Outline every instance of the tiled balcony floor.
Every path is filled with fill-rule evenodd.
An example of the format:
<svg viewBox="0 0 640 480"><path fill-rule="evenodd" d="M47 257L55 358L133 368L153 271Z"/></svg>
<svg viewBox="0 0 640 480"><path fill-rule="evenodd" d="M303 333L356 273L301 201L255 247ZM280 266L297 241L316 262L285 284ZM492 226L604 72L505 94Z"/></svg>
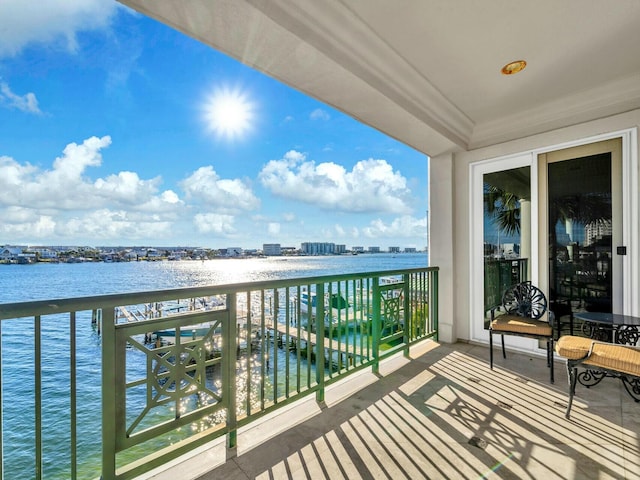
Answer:
<svg viewBox="0 0 640 480"><path fill-rule="evenodd" d="M640 479L640 405L630 398L619 381L611 378L588 390L579 384L570 421L564 418L567 395L567 378L563 359L556 362L556 384L550 385L545 359L510 353L504 361L496 348L497 365L493 373L488 367L488 348L464 344L444 345L428 342L413 349L411 359L393 358L382 364L380 378L366 371L327 390L325 406L321 409L312 396L253 427L239 433L237 452L226 452L222 441L211 447L202 449L190 459L162 473L146 477L156 480L197 478L201 480L294 479L467 479L490 478L517 479ZM236 455L225 462L225 456Z"/></svg>

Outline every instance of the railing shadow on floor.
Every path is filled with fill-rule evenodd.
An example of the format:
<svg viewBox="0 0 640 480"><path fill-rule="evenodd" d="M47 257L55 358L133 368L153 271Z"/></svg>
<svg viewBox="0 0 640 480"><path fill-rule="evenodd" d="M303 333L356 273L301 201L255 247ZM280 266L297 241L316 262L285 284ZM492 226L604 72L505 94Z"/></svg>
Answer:
<svg viewBox="0 0 640 480"><path fill-rule="evenodd" d="M567 396L563 388L548 384L544 359L522 358L529 364L539 364L538 370L510 371L499 368L491 373L486 360L486 349L465 344L441 345L428 341L412 350L411 360L387 360L396 366L371 383L365 381L358 392L312 414L310 418L254 446L200 477L199 480L211 480L219 478L254 478L263 480L289 478L407 479L424 478L540 478L556 479L637 478L640 474L640 415L623 417L620 406L633 403L625 399L617 384L600 396L601 404L581 404L575 419L569 421L564 418ZM567 375L559 373L561 387Z"/></svg>

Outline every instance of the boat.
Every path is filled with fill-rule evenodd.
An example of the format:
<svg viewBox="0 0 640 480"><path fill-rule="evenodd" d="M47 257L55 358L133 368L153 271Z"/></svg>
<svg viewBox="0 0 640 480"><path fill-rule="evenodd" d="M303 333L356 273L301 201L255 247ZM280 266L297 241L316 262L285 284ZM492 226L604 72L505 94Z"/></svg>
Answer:
<svg viewBox="0 0 640 480"><path fill-rule="evenodd" d="M346 329L353 327L356 323L356 315L357 310L354 304L350 303L345 297L336 293L325 294L324 302L325 318L324 320L325 328L333 329L339 327ZM300 312L310 316L315 319L318 302L317 293L304 290L300 294L299 303L297 297L292 298L293 305L299 304Z"/></svg>
<svg viewBox="0 0 640 480"><path fill-rule="evenodd" d="M183 328L180 331L180 337L201 338L207 335L211 332L212 325L198 325L198 326ZM168 329L166 330L158 330L153 332L153 334L163 337L176 337L176 329Z"/></svg>

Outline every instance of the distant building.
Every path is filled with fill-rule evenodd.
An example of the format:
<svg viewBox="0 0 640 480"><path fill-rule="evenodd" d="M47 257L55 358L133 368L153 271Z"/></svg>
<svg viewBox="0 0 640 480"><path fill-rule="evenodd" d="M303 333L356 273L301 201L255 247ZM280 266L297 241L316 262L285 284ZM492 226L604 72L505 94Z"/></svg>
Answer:
<svg viewBox="0 0 640 480"><path fill-rule="evenodd" d="M416 253L417 251L418 250L414 247L406 247L404 250L405 253Z"/></svg>
<svg viewBox="0 0 640 480"><path fill-rule="evenodd" d="M278 256L282 255L282 253L281 244L277 243L273 243L271 244L263 244L263 254L267 256Z"/></svg>
<svg viewBox="0 0 640 480"><path fill-rule="evenodd" d="M599 241L606 237L612 237L612 224L611 220L597 220L591 222L584 227L585 235L584 246L589 246Z"/></svg>
<svg viewBox="0 0 640 480"><path fill-rule="evenodd" d="M337 244L335 247L335 253L338 254L342 254L346 253L346 245L342 244Z"/></svg>
<svg viewBox="0 0 640 480"><path fill-rule="evenodd" d="M364 251L364 247L362 246L353 246L351 250L352 252L357 253L363 253Z"/></svg>
<svg viewBox="0 0 640 480"><path fill-rule="evenodd" d="M192 256L195 259L205 259L209 257L209 252L205 249L200 247L198 248L193 249Z"/></svg>
<svg viewBox="0 0 640 480"><path fill-rule="evenodd" d="M336 246L334 243L322 242L305 242L301 244L301 253L308 255L331 255L336 253Z"/></svg>
<svg viewBox="0 0 640 480"><path fill-rule="evenodd" d="M242 256L243 254L243 249L239 247L228 247L228 248L220 250L221 255L228 257L235 257Z"/></svg>
<svg viewBox="0 0 640 480"><path fill-rule="evenodd" d="M389 248L389 252L392 253L400 253L400 247L398 246L390 246Z"/></svg>
<svg viewBox="0 0 640 480"><path fill-rule="evenodd" d="M381 251L379 246L372 246L368 247L368 252L371 253L380 253L380 251Z"/></svg>
<svg viewBox="0 0 640 480"><path fill-rule="evenodd" d="M31 252L37 253L40 259L48 260L52 260L57 259L58 255L56 251L49 248L43 247L34 247L29 249L30 253Z"/></svg>
<svg viewBox="0 0 640 480"><path fill-rule="evenodd" d="M185 250L173 250L168 257L168 260L182 260L188 257L189 256L187 251Z"/></svg>
<svg viewBox="0 0 640 480"><path fill-rule="evenodd" d="M519 254L520 250L520 245L515 243L506 243L501 245L501 251L502 255L506 258L517 258Z"/></svg>
<svg viewBox="0 0 640 480"><path fill-rule="evenodd" d="M19 255L21 255L23 250L22 247L16 247L7 246L0 248L0 260L6 262L17 261Z"/></svg>
<svg viewBox="0 0 640 480"><path fill-rule="evenodd" d="M147 250L145 249L137 248L133 250L132 249L132 254L134 254L136 256L132 258L134 258L137 260L145 258L147 254Z"/></svg>

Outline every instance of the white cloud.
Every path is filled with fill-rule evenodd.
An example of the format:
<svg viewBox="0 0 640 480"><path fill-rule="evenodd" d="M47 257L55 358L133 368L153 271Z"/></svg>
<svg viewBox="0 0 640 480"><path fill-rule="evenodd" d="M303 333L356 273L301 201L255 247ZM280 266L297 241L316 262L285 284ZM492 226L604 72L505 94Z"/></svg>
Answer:
<svg viewBox="0 0 640 480"><path fill-rule="evenodd" d="M187 199L205 203L208 210L214 210L224 213L232 213L253 210L259 207L260 201L253 193L250 186L240 179L221 179L211 165L200 168L194 172L187 178L180 183L181 188L185 191Z"/></svg>
<svg viewBox="0 0 640 480"><path fill-rule="evenodd" d="M111 143L110 137L106 136L101 138L93 137L86 140L80 145L73 143L66 145L62 156L55 159L52 169L43 171L27 163L22 165L10 157L1 157L0 162L0 167L2 171L0 178L0 205L10 206L15 205L34 208L52 208L61 209L78 208L82 209L94 207L95 201L91 184L84 177L84 172L88 166L100 166L102 161L100 150Z"/></svg>
<svg viewBox="0 0 640 480"><path fill-rule="evenodd" d="M128 171L123 171L115 175L110 175L104 179L100 178L94 182L96 194L118 204L141 205L147 202L157 193L161 178L159 177L149 180L143 180L139 178L137 173ZM168 194L170 201L167 203L177 203L172 195ZM162 202L166 196L164 192L159 198Z"/></svg>
<svg viewBox="0 0 640 480"><path fill-rule="evenodd" d="M304 161L306 157L304 154L295 150L287 151L283 157L282 161L286 161L287 165L293 167L298 163Z"/></svg>
<svg viewBox="0 0 640 480"><path fill-rule="evenodd" d="M63 151L64 156L56 158L53 165L54 169L52 174L59 175L63 178L69 178L74 179L79 178L87 166L100 166L102 162L102 158L100 150L111 145L111 136L106 136L99 138L94 136L84 141L81 145L74 143L68 144Z"/></svg>
<svg viewBox="0 0 640 480"><path fill-rule="evenodd" d="M6 208L2 210L2 222L0 222L0 225L27 223L36 221L39 217L32 209L20 207L21 206L12 206Z"/></svg>
<svg viewBox="0 0 640 480"><path fill-rule="evenodd" d="M120 5L112 0L21 0L17 1L0 1L0 57L16 55L30 44L43 43L59 45L73 53L77 50L77 33L81 31L87 31L106 28Z"/></svg>
<svg viewBox="0 0 640 480"><path fill-rule="evenodd" d="M50 238L55 232L56 223L51 216L43 215L34 215L33 212L25 212L29 218L25 218L19 221L15 221L15 216L10 222L5 216L0 224L0 235L15 239L31 239Z"/></svg>
<svg viewBox="0 0 640 480"><path fill-rule="evenodd" d="M88 169L102 165L102 150L111 145L111 137L89 137L82 144L70 143L64 149L62 154L54 160L50 169L43 170L28 163L22 164L7 155L0 158L0 234L5 237L27 241L41 239L56 240L95 239L99 241L150 238L162 238L172 233L171 226L185 209L184 203L173 190L158 192L161 181L159 177L148 180L139 178L138 173L126 171L93 180L88 177Z"/></svg>
<svg viewBox="0 0 640 480"><path fill-rule="evenodd" d="M42 114L42 112L39 107L35 94L30 92L23 95L19 95L13 92L6 82L0 82L0 105L5 104L8 108L20 110L27 113Z"/></svg>
<svg viewBox="0 0 640 480"><path fill-rule="evenodd" d="M62 243L75 243L80 239L93 239L102 242L130 240L165 237L171 233L172 223L161 219L157 216L141 215L120 210L101 209L89 212L78 212L50 215L42 214L35 210L16 207L11 207L3 211L3 221L0 225L0 234L16 239L22 239L26 242L41 240L52 242L57 239Z"/></svg>
<svg viewBox="0 0 640 480"><path fill-rule="evenodd" d="M281 227L280 223L276 222L270 222L267 229L269 234L274 235L276 235L280 233Z"/></svg>
<svg viewBox="0 0 640 480"><path fill-rule="evenodd" d="M398 238L423 237L426 243L427 227L426 218L417 218L406 215L394 219L390 224L385 224L381 219L377 219L371 222L368 227L363 228L362 231L365 236L371 238L389 238L393 237Z"/></svg>
<svg viewBox="0 0 640 480"><path fill-rule="evenodd" d="M320 108L313 110L310 115L310 119L312 120L327 121L331 118L328 112Z"/></svg>
<svg viewBox="0 0 640 480"><path fill-rule="evenodd" d="M206 213L204 214L196 214L194 217L194 224L198 232L206 234L212 233L224 236L231 236L236 232L234 225L235 218L230 215L211 213Z"/></svg>
<svg viewBox="0 0 640 480"><path fill-rule="evenodd" d="M5 196L10 199L17 190L21 183L35 172L37 171L37 168L29 164L21 165L9 156L0 156L0 170L2 173L0 177L0 203Z"/></svg>
<svg viewBox="0 0 640 480"><path fill-rule="evenodd" d="M261 183L274 194L281 197L319 206L324 209L335 211L363 213L407 213L411 211L411 194L405 178L384 160L371 159L359 161L349 172L343 166L329 162L316 164L312 161L306 161L304 154L293 150L286 153L283 159L270 161L263 168L259 175Z"/></svg>
<svg viewBox="0 0 640 480"><path fill-rule="evenodd" d="M55 222L52 216L39 213L31 209L18 206L12 206L1 210L2 220L0 223L0 235L15 238L24 238L28 237L43 238L54 233L55 227Z"/></svg>
<svg viewBox="0 0 640 480"><path fill-rule="evenodd" d="M93 238L108 241L116 241L126 238L130 240L152 238L163 238L171 233L172 222L162 220L155 216L138 215L122 210L115 211L106 209L99 210L58 222L55 229L58 237L71 239L80 238Z"/></svg>
<svg viewBox="0 0 640 480"><path fill-rule="evenodd" d="M66 146L62 155L56 158L51 169L41 170L29 163L21 164L9 157L0 157L0 206L17 206L38 209L71 210L85 210L103 208L124 207L131 210L161 210L173 207L178 208L182 204L173 191L159 193L160 178L145 180L139 178L137 173L125 171L92 181L87 176L88 168L102 166L102 150L111 144L111 137L90 137L81 144L71 143Z"/></svg>
<svg viewBox="0 0 640 480"><path fill-rule="evenodd" d="M171 190L166 190L161 194L160 198L165 202L171 204L176 204L181 202L177 194Z"/></svg>

